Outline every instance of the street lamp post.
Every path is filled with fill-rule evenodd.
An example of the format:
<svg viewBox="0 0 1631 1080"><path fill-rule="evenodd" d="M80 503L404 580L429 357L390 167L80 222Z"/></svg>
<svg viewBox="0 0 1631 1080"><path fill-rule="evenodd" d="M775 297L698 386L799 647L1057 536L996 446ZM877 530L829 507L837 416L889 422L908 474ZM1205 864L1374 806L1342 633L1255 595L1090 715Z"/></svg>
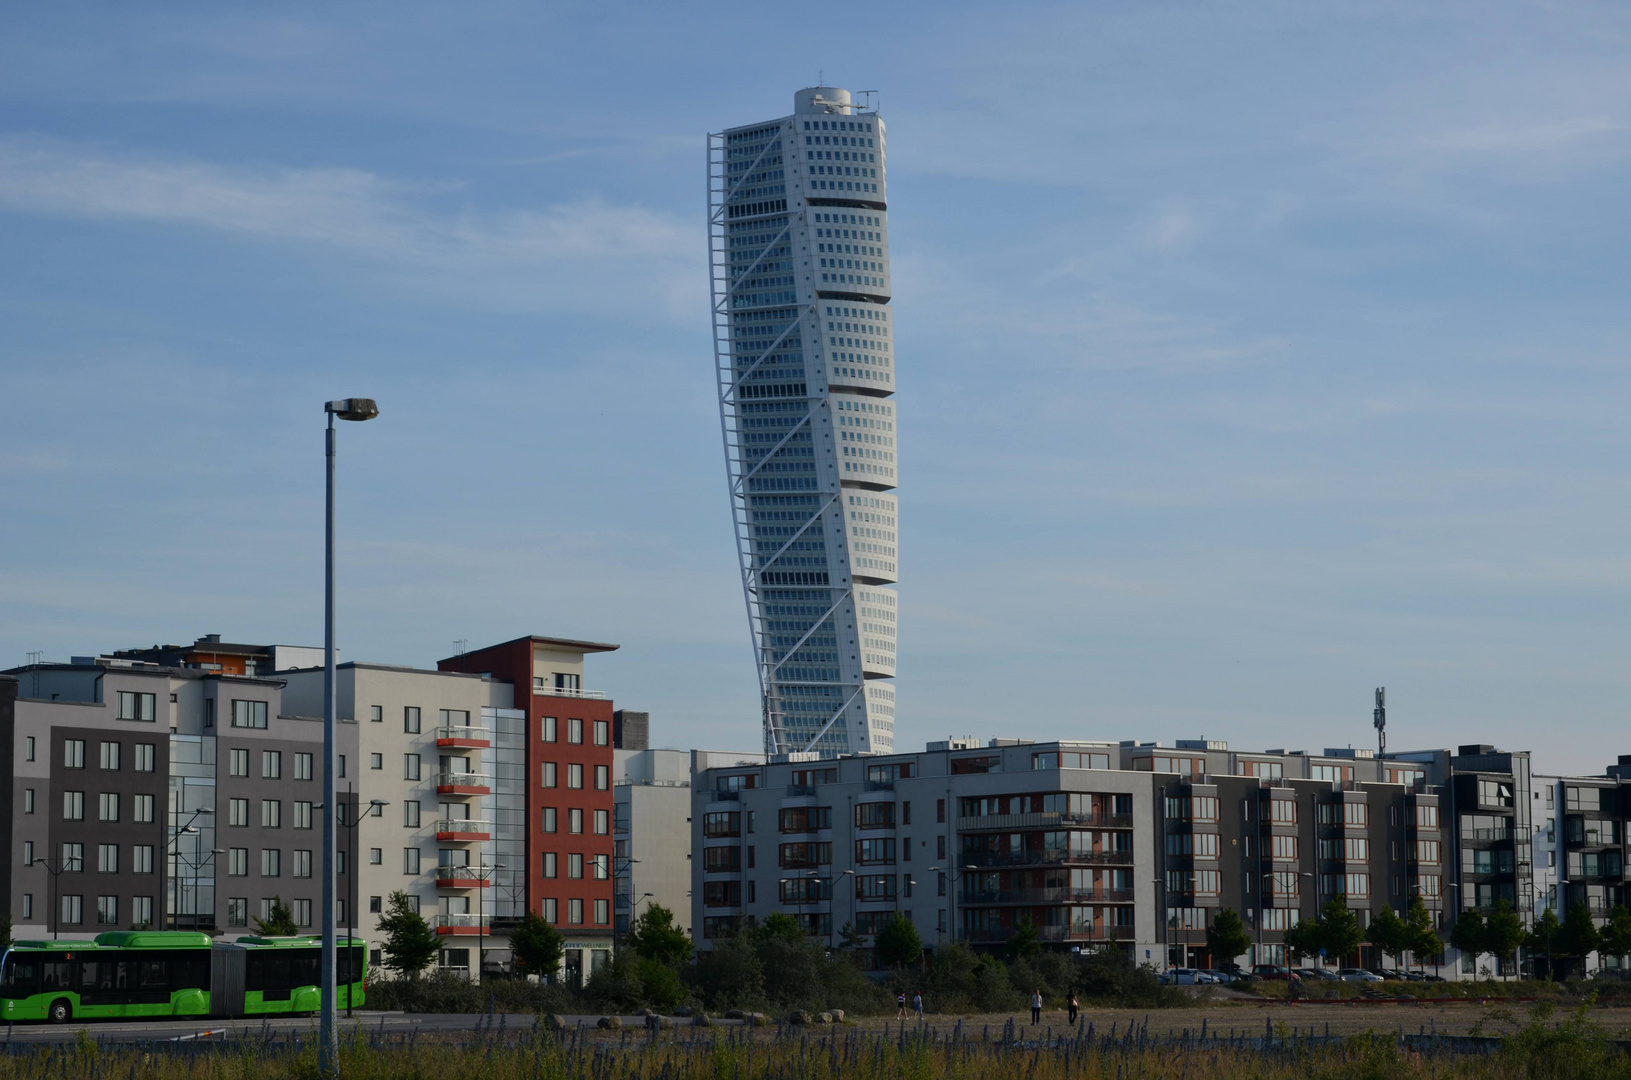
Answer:
<svg viewBox="0 0 1631 1080"><path fill-rule="evenodd" d="M50 895L53 940L57 940L60 932L60 912L58 908L60 901L60 890L58 880L61 873L68 872L71 868L71 863L79 863L82 871L82 860L72 860L64 858L55 863L48 858L35 858L33 862L43 867L52 877L52 887Z"/></svg>
<svg viewBox="0 0 1631 1080"><path fill-rule="evenodd" d="M207 853L202 853L202 857L195 863L180 853L179 848L176 854L176 859L190 870L194 884L195 908L200 889L199 882L200 878L199 871L211 862L217 855L225 853L225 849L213 848ZM195 909L194 916L194 929L198 929L198 913ZM177 907L184 906L184 894L180 894L180 901ZM178 927L180 912L178 912Z"/></svg>
<svg viewBox="0 0 1631 1080"><path fill-rule="evenodd" d="M498 870L507 868L505 864L495 863L478 869L475 875L480 883L476 889L478 901L478 945L476 961L479 987L484 984L484 964L483 960L484 944L484 894L489 881Z"/></svg>
<svg viewBox="0 0 1631 1080"><path fill-rule="evenodd" d="M948 879L950 906L952 913L950 934L954 943L957 939L956 926L956 917L957 885L968 873L977 871L981 868L969 863L956 868L943 868L937 865L928 867L929 872L945 873Z"/></svg>
<svg viewBox="0 0 1631 1080"><path fill-rule="evenodd" d="M184 835L196 835L199 831L196 822L200 816L212 816L216 813L212 807L201 807L194 810L186 824L172 829L171 841L174 845L176 859L193 871L193 888L196 908L199 888L198 877L196 871L209 860L202 859L196 864L184 857L181 853L180 837ZM182 910L185 906L185 887L183 881L178 881L176 886L177 896L177 910L174 928L179 929ZM197 929L198 913L194 910L194 929Z"/></svg>
<svg viewBox="0 0 1631 1080"><path fill-rule="evenodd" d="M324 649L324 803L335 805L337 769L334 624L334 573L336 418L351 421L366 421L379 415L374 399L350 398L324 403L327 420L326 439ZM336 1040L336 927L335 820L332 814L324 813L322 868L323 872L321 933L319 1072L338 1075L338 1048Z"/></svg>

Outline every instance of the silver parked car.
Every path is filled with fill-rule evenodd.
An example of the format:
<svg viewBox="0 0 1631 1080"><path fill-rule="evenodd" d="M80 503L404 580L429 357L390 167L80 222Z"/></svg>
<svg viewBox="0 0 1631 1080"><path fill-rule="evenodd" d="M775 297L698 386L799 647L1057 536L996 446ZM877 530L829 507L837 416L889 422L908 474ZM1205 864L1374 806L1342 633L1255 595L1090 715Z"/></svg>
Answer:
<svg viewBox="0 0 1631 1080"><path fill-rule="evenodd" d="M1339 970L1338 977L1341 981L1357 983L1379 983L1384 981L1382 977L1370 971L1359 968L1344 968Z"/></svg>

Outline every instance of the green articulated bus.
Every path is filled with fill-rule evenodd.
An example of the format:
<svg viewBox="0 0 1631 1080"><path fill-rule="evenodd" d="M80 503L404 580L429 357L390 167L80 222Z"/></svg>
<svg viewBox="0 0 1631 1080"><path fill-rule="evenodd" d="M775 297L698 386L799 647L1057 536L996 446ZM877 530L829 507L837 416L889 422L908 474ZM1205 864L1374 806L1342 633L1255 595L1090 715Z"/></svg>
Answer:
<svg viewBox="0 0 1631 1080"><path fill-rule="evenodd" d="M321 939L312 937L270 938L243 936L233 943L215 942L201 932L121 931L103 933L91 941L18 941L0 957L0 1020L50 1020L185 1016L222 1017L315 1012L319 1007ZM362 1005L366 991L364 941L343 937L337 944L337 1006Z"/></svg>

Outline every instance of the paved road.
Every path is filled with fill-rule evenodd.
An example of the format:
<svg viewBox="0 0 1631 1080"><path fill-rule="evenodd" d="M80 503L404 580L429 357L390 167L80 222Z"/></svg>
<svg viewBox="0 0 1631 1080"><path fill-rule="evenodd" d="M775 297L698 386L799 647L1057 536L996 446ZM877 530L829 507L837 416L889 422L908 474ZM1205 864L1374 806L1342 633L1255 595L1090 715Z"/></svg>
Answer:
<svg viewBox="0 0 1631 1080"><path fill-rule="evenodd" d="M149 1020L73 1021L59 1026L41 1022L21 1023L0 1029L0 1038L17 1043L45 1043L73 1041L82 1030L106 1044L162 1041L225 1040L269 1030L280 1034L291 1032L316 1032L316 1017L286 1016L235 1020ZM407 1014L396 1012L359 1012L353 1020L339 1019L342 1034L358 1027L369 1032L378 1031L399 1034L414 1030L441 1032L473 1030L479 1022L485 1024L487 1017L470 1014ZM536 1018L531 1014L506 1016L505 1023L509 1030L529 1029Z"/></svg>

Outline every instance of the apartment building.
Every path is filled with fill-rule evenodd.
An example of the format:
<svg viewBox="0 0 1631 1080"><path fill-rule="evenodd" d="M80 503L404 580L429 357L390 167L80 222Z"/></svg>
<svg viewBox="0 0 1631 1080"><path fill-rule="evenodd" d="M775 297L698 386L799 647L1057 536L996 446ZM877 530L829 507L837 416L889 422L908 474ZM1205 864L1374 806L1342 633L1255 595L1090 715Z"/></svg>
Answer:
<svg viewBox="0 0 1631 1080"><path fill-rule="evenodd" d="M691 832L690 751L646 748L644 731L619 724L616 732L613 829L614 929L618 936L625 935L646 904L658 904L672 912L677 926L691 933Z"/></svg>
<svg viewBox="0 0 1631 1080"><path fill-rule="evenodd" d="M512 686L509 707L522 716L524 752L513 759L524 768L525 862L525 905L559 928L566 938L565 979L578 983L609 961L613 944L612 816L615 808L612 788L614 705L603 693L583 686L585 656L614 650L617 645L529 635L441 660L439 670L484 675Z"/></svg>
<svg viewBox="0 0 1631 1080"><path fill-rule="evenodd" d="M513 686L485 675L350 662L336 666L336 711L346 758L337 823L337 866L358 869L358 905L340 907L340 926L367 940L376 962L383 942L378 924L395 892L404 892L445 941L438 964L474 976L478 964L501 971L509 959L506 931L526 909L524 713L511 707ZM323 670L283 672L285 706L303 714L322 715Z"/></svg>
<svg viewBox="0 0 1631 1080"><path fill-rule="evenodd" d="M1526 889L1534 896L1536 915L1549 908L1562 920L1576 905L1585 905L1597 926L1605 925L1613 907L1631 902L1626 873L1631 866L1626 847L1631 821L1631 755L1623 755L1599 777L1540 775L1534 777L1532 832L1534 840L1533 876ZM1586 968L1619 970L1623 958L1593 955L1585 957Z"/></svg>
<svg viewBox="0 0 1631 1080"><path fill-rule="evenodd" d="M969 738L930 744L925 753L818 760L789 754L762 763L697 755L693 774L693 917L702 947L741 924L783 910L819 937L836 940L847 926L863 940L897 912L908 916L930 944L958 940L983 948L997 947L1028 921L1046 944L1074 948L1117 947L1158 966L1284 961L1286 931L1340 897L1365 926L1385 906L1402 913L1418 895L1446 931L1459 910L1511 901L1527 922L1534 914L1518 886L1531 875L1529 755L1483 745L1378 756L1367 750L1239 752L1210 739L1157 743L978 741ZM1249 954L1234 959L1207 956L1204 930L1225 906L1241 914L1254 943ZM1364 946L1360 961L1381 962Z"/></svg>
<svg viewBox="0 0 1631 1080"><path fill-rule="evenodd" d="M276 899L288 903L299 926L314 926L321 895L320 833L308 823L318 796L314 763L321 753L321 723L284 714L280 681L103 657L81 657L67 664L35 664L10 671L0 694L12 695L4 740L15 763L3 781L12 786L12 857L7 863L15 935L89 937L103 930L166 926L220 932L249 927L253 917L266 917Z"/></svg>

